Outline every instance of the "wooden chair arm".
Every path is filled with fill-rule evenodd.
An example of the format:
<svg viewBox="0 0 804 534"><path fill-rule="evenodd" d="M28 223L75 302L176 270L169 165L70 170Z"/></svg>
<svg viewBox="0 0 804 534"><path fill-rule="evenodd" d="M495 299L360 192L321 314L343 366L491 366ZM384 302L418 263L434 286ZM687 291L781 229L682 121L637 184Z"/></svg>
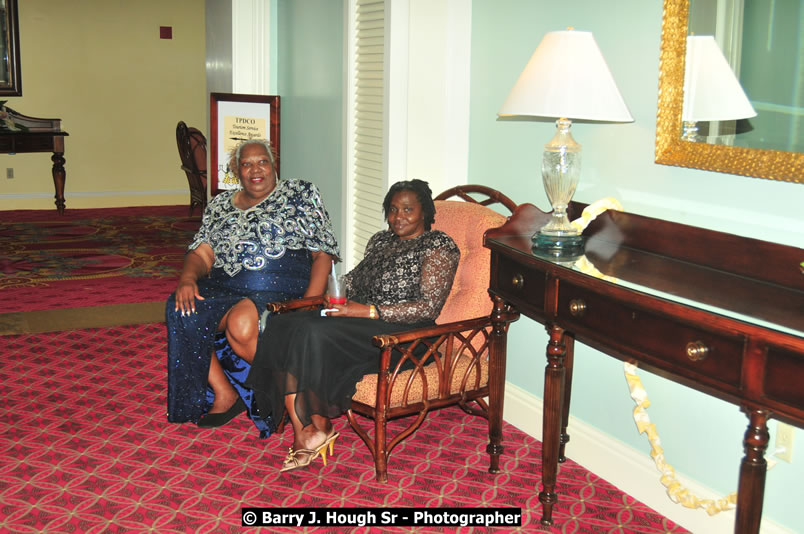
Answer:
<svg viewBox="0 0 804 534"><path fill-rule="evenodd" d="M476 329L493 324L491 317L486 316L478 318L442 324L424 328L413 329L393 334L383 334L372 337L372 342L375 346L382 349L396 345L407 343L420 339L444 335L449 333ZM501 315L499 320L506 324L515 321L519 318L519 314L515 312L506 312Z"/></svg>
<svg viewBox="0 0 804 534"><path fill-rule="evenodd" d="M315 296L313 297L308 297L276 302L271 302L267 304L268 311L272 313L284 313L289 311L315 309L325 304L325 296Z"/></svg>

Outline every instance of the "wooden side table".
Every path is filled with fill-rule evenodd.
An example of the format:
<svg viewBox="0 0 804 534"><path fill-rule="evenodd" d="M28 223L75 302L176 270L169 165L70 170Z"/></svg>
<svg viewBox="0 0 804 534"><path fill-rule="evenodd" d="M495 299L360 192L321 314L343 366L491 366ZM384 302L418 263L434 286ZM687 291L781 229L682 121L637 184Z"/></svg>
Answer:
<svg viewBox="0 0 804 534"><path fill-rule="evenodd" d="M557 463L564 460L571 391L574 343L576 339L612 356L740 406L750 420L743 438L744 454L740 468L735 533L758 533L761 520L766 468L764 456L769 440L767 421L770 416L804 428L804 294L804 250L621 212L605 212L587 227L585 257L601 273L618 279L613 283L580 271L577 263L556 261L533 254L530 237L547 221L547 215L530 204L522 204L505 226L488 232L484 244L492 252L490 292L529 317L546 325L549 336L545 374L543 436L543 487L539 495L543 510L542 524L552 525L552 508L559 501L556 489ZM577 217L583 205L574 204L572 208Z"/></svg>
<svg viewBox="0 0 804 534"><path fill-rule="evenodd" d="M27 127L27 131L13 130L0 130L0 153L7 154L43 152L53 152L51 159L53 163L52 172L55 190L55 203L59 213L63 214L65 207L64 189L66 178L64 151L64 138L70 134L60 129L60 119L49 119L30 117L19 113L9 108L5 108L14 122Z"/></svg>

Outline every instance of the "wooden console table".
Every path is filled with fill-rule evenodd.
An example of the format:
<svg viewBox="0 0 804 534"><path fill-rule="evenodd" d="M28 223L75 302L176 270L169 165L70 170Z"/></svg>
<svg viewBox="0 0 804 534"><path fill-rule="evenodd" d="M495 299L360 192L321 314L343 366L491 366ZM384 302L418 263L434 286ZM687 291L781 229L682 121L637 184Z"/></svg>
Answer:
<svg viewBox="0 0 804 534"><path fill-rule="evenodd" d="M25 131L18 131L0 130L0 154L7 154L43 152L53 152L51 159L53 163L52 174L55 190L55 202L58 212L63 215L65 207L64 189L66 178L64 151L64 137L70 135L60 129L60 119L48 119L25 116L9 108L5 109L16 124L21 124L29 129Z"/></svg>
<svg viewBox="0 0 804 534"><path fill-rule="evenodd" d="M804 427L804 271L804 250L621 212L605 212L586 228L586 257L601 273L618 279L613 283L579 271L575 263L539 257L532 252L530 236L546 222L549 216L529 204L522 204L504 227L487 232L484 245L491 250L490 292L529 317L545 325L549 335L545 375L543 435L543 487L538 496L543 508L542 524L552 525L552 510L558 499L556 484L558 462L564 461L571 391L574 340L578 340L612 356L633 363L662 376L740 406L749 420L743 440L745 454L740 467L735 532L742 534L760 532L766 467L764 456L769 440L766 420L771 417ZM573 219L584 205L572 203Z"/></svg>

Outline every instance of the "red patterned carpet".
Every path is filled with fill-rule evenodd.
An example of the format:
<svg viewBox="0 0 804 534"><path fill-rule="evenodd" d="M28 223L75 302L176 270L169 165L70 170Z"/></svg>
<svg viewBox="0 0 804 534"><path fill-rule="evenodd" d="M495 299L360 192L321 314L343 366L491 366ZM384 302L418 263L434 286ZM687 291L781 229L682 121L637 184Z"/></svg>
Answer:
<svg viewBox="0 0 804 534"><path fill-rule="evenodd" d="M554 511L556 528L539 527L540 443L510 425L504 425L502 474L488 475L485 422L455 409L445 410L430 418L416 434L398 447L390 459L388 484L375 484L370 455L342 417L335 423L341 432L333 457L325 468L319 460L309 469L280 475L277 469L291 441L290 431L260 442L251 423L242 416L221 429L202 430L192 425L167 424L165 417L164 324L144 325L0 337L0 373L4 394L0 415L0 532L153 532L241 532L241 507L295 508L300 507L521 507L523 527L493 531L588 533L680 533L685 531L571 461L562 465L559 477L560 500ZM349 529L306 529L310 532L404 532L410 528L385 529L360 527ZM487 529L466 527L461 529L415 529L419 532L483 532ZM302 529L265 529L265 531L296 532Z"/></svg>
<svg viewBox="0 0 804 534"><path fill-rule="evenodd" d="M174 290L186 247L200 223L200 217L188 218L188 206L152 206L148 207L93 209L68 209L62 217L54 210L16 210L0 212L0 311L6 313L149 302L165 299Z"/></svg>

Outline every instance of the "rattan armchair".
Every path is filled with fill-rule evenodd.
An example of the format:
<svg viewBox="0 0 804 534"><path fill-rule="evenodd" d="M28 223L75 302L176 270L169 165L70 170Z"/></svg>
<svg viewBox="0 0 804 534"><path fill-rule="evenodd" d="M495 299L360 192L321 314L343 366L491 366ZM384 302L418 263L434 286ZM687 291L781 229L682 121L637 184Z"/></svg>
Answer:
<svg viewBox="0 0 804 534"><path fill-rule="evenodd" d="M512 213L516 206L509 198L494 190L483 186L464 186L451 189L436 197L436 218L433 227L450 235L461 250L461 259L451 292L435 326L389 335L376 336L370 341L378 348L377 372L365 375L359 383L346 416L351 426L364 442L374 458L376 481L387 482L387 462L395 446L415 432L431 410L457 405L466 412L487 418L489 425L489 437L490 473L499 472L499 459L502 452L502 418L505 377L505 347L508 325L519 316L500 301L489 297L489 251L482 246L486 229L502 226L507 218L487 206L499 203ZM269 310L274 313L317 308L323 304L323 296L268 304ZM410 424L390 437L386 424L390 419L410 418ZM374 419L373 431L362 426L359 416ZM426 347L426 352L418 357L413 353L416 347ZM446 200L455 195L464 201Z"/></svg>

